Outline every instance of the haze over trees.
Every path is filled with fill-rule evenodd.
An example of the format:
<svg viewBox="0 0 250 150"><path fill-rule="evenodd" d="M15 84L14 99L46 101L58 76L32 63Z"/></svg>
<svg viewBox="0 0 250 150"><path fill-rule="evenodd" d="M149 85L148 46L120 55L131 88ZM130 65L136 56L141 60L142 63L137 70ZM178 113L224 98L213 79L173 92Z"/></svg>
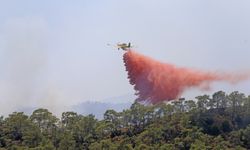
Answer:
<svg viewBox="0 0 250 150"><path fill-rule="evenodd" d="M46 109L41 108L36 110L29 116L21 112L14 112L6 117L0 117L0 150L8 149L19 150L25 149L36 150L76 150L117 150L166 150L170 149L177 150L181 149L185 150L220 149L250 149L250 97L237 91L227 94L221 90L211 95L204 95L198 96L193 100L180 99L171 103L164 103L146 106L136 102L132 104L130 108L119 112L112 110L107 110L104 114L104 119L98 121L94 115L83 115L72 112L63 112L61 118L58 118Z"/></svg>

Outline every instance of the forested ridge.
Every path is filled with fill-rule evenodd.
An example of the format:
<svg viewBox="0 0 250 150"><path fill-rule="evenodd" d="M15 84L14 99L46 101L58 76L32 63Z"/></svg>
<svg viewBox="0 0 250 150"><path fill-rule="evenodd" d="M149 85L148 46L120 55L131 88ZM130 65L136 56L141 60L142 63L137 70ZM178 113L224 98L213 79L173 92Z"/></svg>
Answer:
<svg viewBox="0 0 250 150"><path fill-rule="evenodd" d="M117 150L164 150L173 149L180 150L193 149L191 150L213 149L217 150L224 149L250 149L250 97L237 91L227 94L223 91L219 91L210 96L208 95L197 96L194 100L185 100L184 98L168 103L163 103L155 105L143 105L136 102L132 104L130 108L119 112L112 110L107 110L104 115L104 119L98 120L92 114L85 116L72 112L63 112L61 118L58 118L46 109L41 108L36 110L29 116L21 112L14 112L8 116L4 117L0 117L0 150L8 149L19 150L25 149L34 150L52 150L56 149L61 150Z"/></svg>

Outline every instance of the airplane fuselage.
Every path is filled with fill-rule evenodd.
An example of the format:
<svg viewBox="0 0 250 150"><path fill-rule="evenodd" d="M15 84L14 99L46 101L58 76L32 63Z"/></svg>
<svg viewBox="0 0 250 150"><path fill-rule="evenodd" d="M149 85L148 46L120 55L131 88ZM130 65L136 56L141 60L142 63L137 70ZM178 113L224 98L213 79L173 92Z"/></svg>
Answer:
<svg viewBox="0 0 250 150"><path fill-rule="evenodd" d="M125 51L131 48L131 44L130 43L126 44L127 43L123 43L121 44L117 44L118 50L121 49Z"/></svg>

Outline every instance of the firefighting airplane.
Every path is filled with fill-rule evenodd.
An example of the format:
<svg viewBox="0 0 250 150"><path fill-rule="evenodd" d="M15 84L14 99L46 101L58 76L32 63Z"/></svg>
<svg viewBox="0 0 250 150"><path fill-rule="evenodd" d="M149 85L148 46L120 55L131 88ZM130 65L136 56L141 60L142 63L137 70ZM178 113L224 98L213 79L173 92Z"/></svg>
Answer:
<svg viewBox="0 0 250 150"><path fill-rule="evenodd" d="M123 49L121 50L127 51L133 47L129 41L128 45L127 43L120 43L122 44L118 43L115 47L117 47L118 50ZM109 44L108 44L109 46L111 45Z"/></svg>

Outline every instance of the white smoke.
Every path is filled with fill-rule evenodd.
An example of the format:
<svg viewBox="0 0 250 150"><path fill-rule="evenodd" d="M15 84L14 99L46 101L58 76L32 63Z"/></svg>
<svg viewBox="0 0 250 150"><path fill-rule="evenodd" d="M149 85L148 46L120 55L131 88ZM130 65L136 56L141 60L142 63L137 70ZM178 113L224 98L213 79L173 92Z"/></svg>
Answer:
<svg viewBox="0 0 250 150"><path fill-rule="evenodd" d="M48 27L46 21L41 18L17 18L9 20L1 27L0 32L2 36L0 38L1 42L0 43L0 71L0 111L1 109L0 115L5 115L17 110L21 108L32 107L45 107L50 109L54 112L58 112L61 108L60 103L58 99L61 98L59 92L54 92L57 90L51 88L48 82L48 55L47 57L48 51L48 36Z"/></svg>

